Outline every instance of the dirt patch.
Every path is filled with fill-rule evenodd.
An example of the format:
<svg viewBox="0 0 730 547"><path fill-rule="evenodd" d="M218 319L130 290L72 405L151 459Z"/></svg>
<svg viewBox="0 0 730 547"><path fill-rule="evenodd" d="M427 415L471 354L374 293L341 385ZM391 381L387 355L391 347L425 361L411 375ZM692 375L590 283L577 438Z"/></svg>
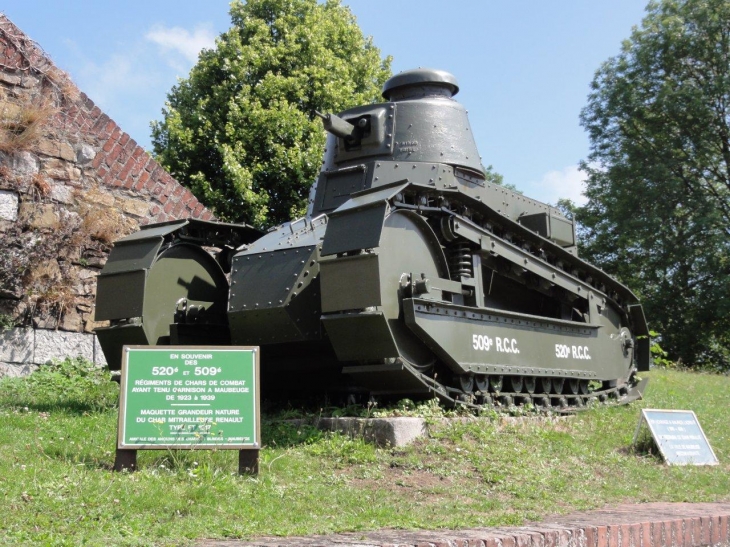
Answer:
<svg viewBox="0 0 730 547"><path fill-rule="evenodd" d="M406 469L398 467L386 467L382 470L382 475L376 478L363 478L353 477L349 478L349 483L353 486L359 489L363 489L382 490L402 493L403 489L413 489L426 492L438 489L453 487L457 481L452 477L435 474L427 470L418 470Z"/></svg>

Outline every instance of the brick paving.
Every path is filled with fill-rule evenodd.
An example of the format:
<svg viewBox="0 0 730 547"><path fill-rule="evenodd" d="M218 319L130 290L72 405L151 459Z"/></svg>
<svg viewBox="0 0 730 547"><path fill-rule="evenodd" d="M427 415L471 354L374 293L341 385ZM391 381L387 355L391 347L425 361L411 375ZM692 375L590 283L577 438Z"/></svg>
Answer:
<svg viewBox="0 0 730 547"><path fill-rule="evenodd" d="M620 505L598 510L546 518L541 522L518 527L480 528L461 530L409 531L387 530L359 533L350 533L305 537L264 537L249 541L225 540L204 540L196 543L196 547L452 547L709 547L730 546L728 539L728 521L730 517L730 503L648 503Z"/></svg>

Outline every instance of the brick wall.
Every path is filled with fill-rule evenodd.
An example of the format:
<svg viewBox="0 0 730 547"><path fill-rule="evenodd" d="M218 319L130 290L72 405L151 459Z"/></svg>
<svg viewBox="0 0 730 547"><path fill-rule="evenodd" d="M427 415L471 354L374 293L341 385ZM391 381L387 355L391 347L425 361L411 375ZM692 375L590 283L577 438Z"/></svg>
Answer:
<svg viewBox="0 0 730 547"><path fill-rule="evenodd" d="M0 328L11 318L18 327L47 329L90 334L99 324L93 321L97 274L104 264L113 241L147 224L189 217L209 220L213 215L70 80L36 44L5 16L0 13L0 321ZM24 355L28 352L16 352L12 355ZM3 360L0 354L0 375Z"/></svg>
<svg viewBox="0 0 730 547"><path fill-rule="evenodd" d="M662 503L628 504L548 519L542 522L515 527L481 528L454 530L413 531L399 530L334 534L324 536L275 538L267 537L240 543L240 547L293 547L301 545L317 545L321 547L337 547L345 545L358 545L364 547L727 547L730 543L728 537L728 521L730 514L730 503Z"/></svg>
<svg viewBox="0 0 730 547"><path fill-rule="evenodd" d="M111 194L137 197L140 205L126 212L143 224L190 217L208 220L213 216L194 196L167 173L160 165L89 98L75 86L68 76L58 69L39 47L16 27L4 14L0 14L0 80L4 86L31 90L50 82L62 96L60 107L48 126L48 139L36 146L34 152L40 155L72 164L79 163L79 148L84 145L93 149L94 159L81 171L82 179L91 179L100 183L107 189L124 191ZM88 181L72 177L50 175L53 179L79 187Z"/></svg>

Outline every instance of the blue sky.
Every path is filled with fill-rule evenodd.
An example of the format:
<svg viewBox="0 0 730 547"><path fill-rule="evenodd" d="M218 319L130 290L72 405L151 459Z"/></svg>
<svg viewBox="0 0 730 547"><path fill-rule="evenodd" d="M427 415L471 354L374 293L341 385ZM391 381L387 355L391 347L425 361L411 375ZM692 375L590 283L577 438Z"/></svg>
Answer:
<svg viewBox="0 0 730 547"><path fill-rule="evenodd" d="M592 76L601 63L620 52L621 43L643 19L646 0L345 0L365 34L371 36L383 55L393 55L393 73L421 66L448 70L456 76L462 89L456 98L466 106L483 161L531 197L553 203L561 196L579 201L582 176L576 165L588 155L589 141L579 123L579 112L585 104ZM192 68L200 47L213 47L215 37L229 27L228 0L166 0L109 2L101 0L71 0L63 3L44 0L9 0L0 9L47 53L98 105L141 145L150 148L149 121L160 118L167 91Z"/></svg>

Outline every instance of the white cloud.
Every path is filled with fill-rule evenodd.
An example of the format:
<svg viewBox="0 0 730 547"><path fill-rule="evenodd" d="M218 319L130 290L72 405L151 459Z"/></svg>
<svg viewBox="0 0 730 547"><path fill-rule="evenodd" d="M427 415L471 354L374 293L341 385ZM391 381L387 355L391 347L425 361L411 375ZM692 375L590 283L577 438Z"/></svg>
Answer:
<svg viewBox="0 0 730 547"><path fill-rule="evenodd" d="M108 107L131 92L138 91L146 91L155 86L154 74L142 70L136 65L134 56L125 54L116 54L99 63L88 60L78 68L78 85L83 90L96 102L103 108Z"/></svg>
<svg viewBox="0 0 730 547"><path fill-rule="evenodd" d="M155 25L149 30L145 36L146 39L160 46L165 53L174 52L180 54L190 63L196 63L199 52L204 48L212 49L215 45L215 35L210 25L199 25L192 31L179 27L174 27L168 28L161 25Z"/></svg>
<svg viewBox="0 0 730 547"><path fill-rule="evenodd" d="M546 203L556 204L559 198L568 198L578 205L583 205L588 201L582 193L584 189L585 173L581 172L577 165L572 165L559 170L549 171L543 175L540 181L529 184L529 189L525 189L525 195L537 199Z"/></svg>
<svg viewBox="0 0 730 547"><path fill-rule="evenodd" d="M106 106L156 91L162 96L175 82L176 77L185 76L197 60L198 53L204 47L214 47L215 37L209 25L198 26L192 32L180 27L167 28L161 25L155 25L145 35L143 40L139 38L129 43L123 52L116 52L106 59L91 59L82 54L83 61L78 71L83 89L102 105ZM160 47L155 48L150 42Z"/></svg>
<svg viewBox="0 0 730 547"><path fill-rule="evenodd" d="M143 146L149 147L149 121L160 118L160 111L164 104L166 94L180 77L185 77L197 60L197 55L202 48L215 47L215 37L211 24L202 24L190 31L180 27L167 27L156 25L143 35L130 36L124 44L103 57L95 55L95 51L84 50L71 40L66 45L75 53L75 65L70 71L78 86L107 114Z"/></svg>

